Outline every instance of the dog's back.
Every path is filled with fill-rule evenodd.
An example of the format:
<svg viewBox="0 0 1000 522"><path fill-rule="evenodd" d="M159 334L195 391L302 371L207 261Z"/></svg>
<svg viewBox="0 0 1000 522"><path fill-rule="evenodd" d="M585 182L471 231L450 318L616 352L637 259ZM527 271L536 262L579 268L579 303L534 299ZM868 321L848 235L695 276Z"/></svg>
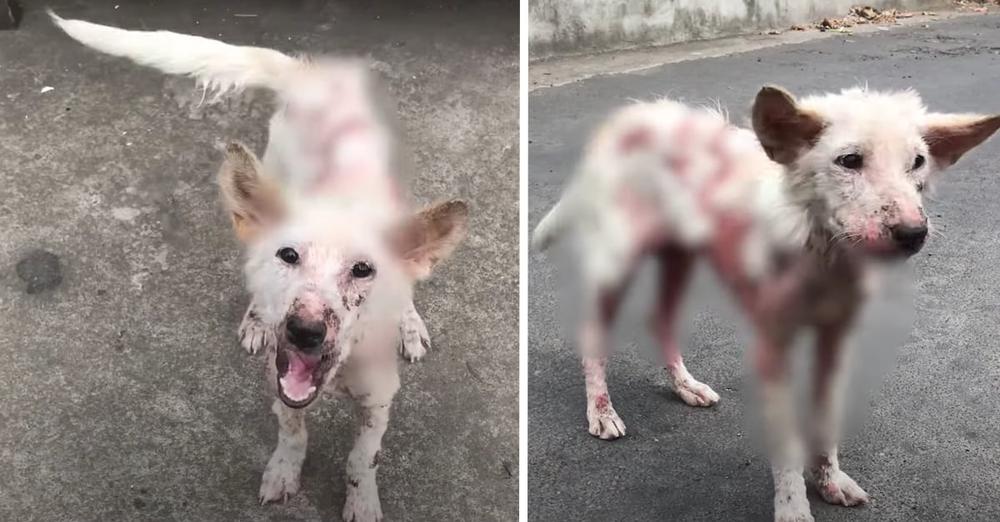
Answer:
<svg viewBox="0 0 1000 522"><path fill-rule="evenodd" d="M617 111L593 134L576 178L556 207L538 224L533 241L542 249L563 233L572 230L586 252L584 271L599 282L616 280L621 276L615 271L632 265L637 255L666 243L692 250L711 248L725 235L719 232L734 223L746 224L744 248L736 253L749 274L764 271L773 250L801 244L801 236L791 233L801 222L801 213L794 213L783 198L781 167L768 158L752 131L731 125L720 110L691 107L668 99L650 103L637 103Z"/></svg>

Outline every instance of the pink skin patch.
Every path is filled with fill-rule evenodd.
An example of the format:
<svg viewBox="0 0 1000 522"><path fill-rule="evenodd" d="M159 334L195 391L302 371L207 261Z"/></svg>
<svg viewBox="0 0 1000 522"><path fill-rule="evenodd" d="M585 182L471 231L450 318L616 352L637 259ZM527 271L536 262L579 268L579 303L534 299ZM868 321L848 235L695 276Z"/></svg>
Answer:
<svg viewBox="0 0 1000 522"><path fill-rule="evenodd" d="M608 410L609 402L609 398L608 394L604 393L599 395L595 399L595 408L599 413L603 413Z"/></svg>
<svg viewBox="0 0 1000 522"><path fill-rule="evenodd" d="M862 236L865 241L870 243L875 242L881 237L882 228L880 222L867 222L863 230Z"/></svg>
<svg viewBox="0 0 1000 522"><path fill-rule="evenodd" d="M747 290L742 288L749 286L744 270L741 255L742 244L746 237L749 227L748 219L730 215L722 215L717 220L717 228L713 243L710 247L710 254L715 267L724 281L738 289L738 294L744 294Z"/></svg>
<svg viewBox="0 0 1000 522"><path fill-rule="evenodd" d="M710 149L718 159L720 163L718 169L715 174L705 186L700 195L699 199L703 208L709 211L711 203L711 196L719 191L720 187L733 178L735 171L733 168L732 159L725 149L725 142L729 136L733 127L726 125L717 134L710 145Z"/></svg>
<svg viewBox="0 0 1000 522"><path fill-rule="evenodd" d="M641 127L626 132L619 142L619 151L622 153L627 153L639 148L646 148L650 146L652 141L651 133L647 128Z"/></svg>
<svg viewBox="0 0 1000 522"><path fill-rule="evenodd" d="M658 243L664 240L661 228L659 224L655 210L650 204L631 189L623 186L618 190L616 202L625 215L629 223L629 230L631 237L631 244L638 246L640 250L650 243ZM633 253L638 254L639 250Z"/></svg>

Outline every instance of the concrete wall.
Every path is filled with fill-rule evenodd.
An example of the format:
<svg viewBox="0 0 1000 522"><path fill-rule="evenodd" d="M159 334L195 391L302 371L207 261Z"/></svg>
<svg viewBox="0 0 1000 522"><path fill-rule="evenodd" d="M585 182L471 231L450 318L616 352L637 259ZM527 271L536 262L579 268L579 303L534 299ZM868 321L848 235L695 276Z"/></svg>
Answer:
<svg viewBox="0 0 1000 522"><path fill-rule="evenodd" d="M666 44L751 33L765 29L778 28L784 29L793 24L810 22L829 16L844 16L852 5L864 4L879 8L917 9L923 7L946 4L941 0L530 0L530 55L534 59L552 56Z"/></svg>

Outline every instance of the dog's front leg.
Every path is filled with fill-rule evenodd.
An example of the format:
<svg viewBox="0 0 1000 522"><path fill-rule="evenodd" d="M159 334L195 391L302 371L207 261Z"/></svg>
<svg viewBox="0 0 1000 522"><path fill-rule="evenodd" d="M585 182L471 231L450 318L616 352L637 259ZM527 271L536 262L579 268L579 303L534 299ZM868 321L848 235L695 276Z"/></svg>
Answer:
<svg viewBox="0 0 1000 522"><path fill-rule="evenodd" d="M252 301L248 307L238 331L240 342L244 349L252 355L262 351L266 351L277 344L274 332L272 328L268 328L261 319L257 311L256 303Z"/></svg>
<svg viewBox="0 0 1000 522"><path fill-rule="evenodd" d="M305 457L307 441L307 433L305 423L305 409L291 409L277 398L271 408L278 420L278 444L265 469L259 492L259 499L262 504L279 500L284 501L298 491L302 465Z"/></svg>
<svg viewBox="0 0 1000 522"><path fill-rule="evenodd" d="M760 392L768 447L770 453L774 486L775 522L810 522L814 520L810 511L803 474L803 444L797 429L791 384L788 377L788 359L789 343L762 336L757 345L755 354L757 370L760 380Z"/></svg>
<svg viewBox="0 0 1000 522"><path fill-rule="evenodd" d="M849 325L842 323L821 325L817 330L817 342L816 365L814 369L813 412L811 447L813 453L810 463L810 476L817 490L825 501L832 504L851 506L867 503L869 498L866 492L849 476L839 469L838 445L842 412L847 345L845 341Z"/></svg>
<svg viewBox="0 0 1000 522"><path fill-rule="evenodd" d="M382 438L387 428L391 403L395 394L399 387L399 380L394 363L384 365L384 372L374 368L348 386L348 391L357 402L360 410L360 424L359 431L355 444L348 457L346 476L347 491L343 514L344 522L375 522L383 519L376 480L376 473L380 463Z"/></svg>
<svg viewBox="0 0 1000 522"><path fill-rule="evenodd" d="M407 308L404 312L400 325L400 332L401 336L400 351L402 356L410 362L415 362L423 358L430 346L429 335L426 326L417 311L414 304L411 300Z"/></svg>

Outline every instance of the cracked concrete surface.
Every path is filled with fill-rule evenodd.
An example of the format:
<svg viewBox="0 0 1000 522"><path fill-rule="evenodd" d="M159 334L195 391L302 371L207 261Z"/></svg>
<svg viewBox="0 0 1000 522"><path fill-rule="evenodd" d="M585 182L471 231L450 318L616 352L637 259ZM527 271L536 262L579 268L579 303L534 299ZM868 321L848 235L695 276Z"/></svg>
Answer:
<svg viewBox="0 0 1000 522"><path fill-rule="evenodd" d="M248 298L242 289L240 250L218 205L214 176L221 158L214 143L237 138L262 151L271 107L268 95L250 92L203 107L191 81L173 78L83 48L57 31L43 14L48 5L63 15L132 28L166 29L294 52L332 52L371 57L392 92L415 171L414 191L419 202L458 196L470 201L473 215L468 240L431 280L417 289L417 305L428 322L434 347L423 363L402 366L403 383L387 436L379 478L383 508L389 520L514 520L517 512L518 67L516 2L368 2L171 1L27 2L19 30L0 32L0 357L5 363L0 373L0 520L337 520L344 500L343 469L356 427L347 401L326 401L309 413L310 443L301 492L286 505L256 505L260 475L277 437L263 376L263 360L245 355L234 336Z"/></svg>
<svg viewBox="0 0 1000 522"><path fill-rule="evenodd" d="M559 325L556 283L561 273L551 257L533 252L529 261L529 521L770 520L774 513L768 463L746 432L744 421L753 405L742 404L744 343L739 342L737 325L721 311L707 310L685 339L687 368L722 395L722 401L710 410L687 407L666 390L662 367L653 362L653 347L640 336L648 316L645 310L624 327L608 372L611 397L628 430L626 438L609 443L592 438L586 431L584 384L573 340ZM939 231L912 263L916 280L916 321L907 341L894 350L895 359L856 432L842 445L841 464L873 497L870 506L851 509L826 505L812 494L812 509L817 520L942 521L1000 520L1000 402L997 312L1000 308L1000 216L995 203L1000 192L1000 137L995 137L949 170L927 208ZM534 226L560 194L579 159L586 135L614 108L633 100L668 95L695 103L720 101L736 121L744 123L751 100L762 84L775 83L801 93L839 89L867 81L872 88L916 88L933 110L1000 113L995 87L1000 81L1000 16L990 14L864 35L832 38L662 66L635 73L591 78L577 83L536 91L530 96L529 223ZM649 301L649 285L636 280L636 294Z"/></svg>

